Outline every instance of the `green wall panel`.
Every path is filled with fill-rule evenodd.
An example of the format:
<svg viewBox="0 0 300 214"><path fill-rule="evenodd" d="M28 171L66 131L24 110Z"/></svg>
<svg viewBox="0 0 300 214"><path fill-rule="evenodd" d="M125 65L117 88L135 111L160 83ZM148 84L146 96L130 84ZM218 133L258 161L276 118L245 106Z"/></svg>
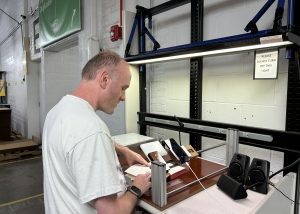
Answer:
<svg viewBox="0 0 300 214"><path fill-rule="evenodd" d="M71 34L80 30L81 28L81 23L80 0L39 0L39 20L40 40L40 44L42 48L54 42Z"/></svg>

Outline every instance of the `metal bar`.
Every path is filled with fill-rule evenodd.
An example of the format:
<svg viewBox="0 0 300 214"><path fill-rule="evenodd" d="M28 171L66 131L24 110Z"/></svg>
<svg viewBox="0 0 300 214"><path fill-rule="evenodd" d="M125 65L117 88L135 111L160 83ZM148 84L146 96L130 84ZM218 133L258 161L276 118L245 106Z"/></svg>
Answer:
<svg viewBox="0 0 300 214"><path fill-rule="evenodd" d="M146 97L147 97L146 90L146 66L144 65L139 65L139 87L140 107L140 111L146 111L147 102ZM145 28L145 11L142 7L141 9L138 9L138 28L139 48L139 54L141 54L145 52L146 51L145 36L144 30ZM145 125L141 125L140 128L140 134L145 135L146 135L146 127Z"/></svg>
<svg viewBox="0 0 300 214"><path fill-rule="evenodd" d="M288 6L287 21L287 25L289 30L292 30L294 27L294 17L295 9L294 11L295 7L295 0L289 0L288 2Z"/></svg>
<svg viewBox="0 0 300 214"><path fill-rule="evenodd" d="M274 31L280 32L282 27L282 21L284 10L284 8L285 0L278 0L277 8L276 8L274 20L273 27Z"/></svg>
<svg viewBox="0 0 300 214"><path fill-rule="evenodd" d="M206 130L200 129L196 129L190 128L185 126L180 128L178 125L170 125L171 121L176 121L176 119L172 116L163 115L147 113L143 113L139 112L138 114L143 116L143 120L141 120L137 123L144 125L149 125L162 128L178 131L179 127L182 132L198 134L196 135L203 136L214 138L217 139L226 140L225 135L222 130L225 129L231 128L240 130L242 132L246 132L260 134L257 135L258 139L253 139L253 135L251 138L247 138L242 134L240 137L240 143L252 146L286 152L292 152L295 154L300 154L300 132L283 131L251 127L232 124L221 123L188 118L183 118L177 117L181 122L190 124L199 125L207 127L214 127L220 133L213 133ZM260 135L268 135L273 138L271 142L266 142L262 140ZM154 122L146 121L151 118L167 120L167 123L161 123L158 121Z"/></svg>
<svg viewBox="0 0 300 214"><path fill-rule="evenodd" d="M234 154L234 153L238 152L239 144L239 130L230 128L226 130L226 166L229 166L231 160Z"/></svg>
<svg viewBox="0 0 300 214"><path fill-rule="evenodd" d="M215 39L203 41L204 42L194 42L190 44L181 45L172 47L159 49L156 51L148 51L137 55L133 55L124 59L128 62L139 60L153 58L157 58L165 56L178 55L178 53L187 53L192 52L196 50L201 51L207 51L212 50L217 48L222 49L232 47L239 47L242 45L247 45L260 44L260 38L263 37L275 35L279 35L274 33L273 34L273 30L266 30L262 31L257 32L259 33L253 34L249 33L232 36Z"/></svg>
<svg viewBox="0 0 300 214"><path fill-rule="evenodd" d="M190 106L189 110L190 118L202 119L202 91L203 69L203 57L196 58L190 59L190 97L189 102ZM203 28L204 6L204 0L195 0L191 2L191 42L203 42ZM202 138L196 135L190 134L189 139L190 144L197 150L200 150L202 147Z"/></svg>
<svg viewBox="0 0 300 214"><path fill-rule="evenodd" d="M210 147L206 149L203 149L196 152L201 153L208 151L219 147L227 145L225 144L227 143L223 143L219 144L215 146Z"/></svg>
<svg viewBox="0 0 300 214"><path fill-rule="evenodd" d="M299 212L299 206L298 202L299 204L300 194L300 164L298 164L297 168L296 183L295 197L294 201L295 199L294 208L294 214L298 214Z"/></svg>
<svg viewBox="0 0 300 214"><path fill-rule="evenodd" d="M284 8L285 0L278 0L278 4L277 7L281 7Z"/></svg>
<svg viewBox="0 0 300 214"><path fill-rule="evenodd" d="M158 50L156 49L160 48L160 45L155 39L146 27L144 30L146 34L150 39L154 45L153 50Z"/></svg>
<svg viewBox="0 0 300 214"><path fill-rule="evenodd" d="M244 29L247 33L250 29L253 33L253 29L256 28L256 32L257 30L256 24L257 22L264 14L274 2L276 0L268 0L264 5L254 17L246 26Z"/></svg>
<svg viewBox="0 0 300 214"><path fill-rule="evenodd" d="M156 15L167 11L175 8L186 4L191 2L191 0L173 0L169 1L154 7L147 10L147 14L154 15Z"/></svg>
<svg viewBox="0 0 300 214"><path fill-rule="evenodd" d="M228 130L227 130L224 128L215 127L209 126L199 125L187 123L185 122L186 123L182 123L185 128L193 129L201 131L204 131L212 133L218 133L226 135ZM270 135L260 134L242 131L239 131L239 136L237 137L241 137L245 138L258 140L267 142L271 142L273 141L273 137ZM164 124L175 126L176 126L179 124L175 121L170 121L162 119L150 118L145 118L145 121Z"/></svg>
<svg viewBox="0 0 300 214"><path fill-rule="evenodd" d="M228 168L226 166L225 168L218 170L209 174L198 179L199 178L195 178L197 179L179 188L169 192L166 194L168 195L172 194L181 190L195 183L197 183L202 180L204 180L204 179L212 176L218 174Z"/></svg>
<svg viewBox="0 0 300 214"><path fill-rule="evenodd" d="M151 184L152 202L161 207L165 206L167 203L167 193L166 178L166 164L156 161L152 161L151 164L151 173L152 175L151 180Z"/></svg>

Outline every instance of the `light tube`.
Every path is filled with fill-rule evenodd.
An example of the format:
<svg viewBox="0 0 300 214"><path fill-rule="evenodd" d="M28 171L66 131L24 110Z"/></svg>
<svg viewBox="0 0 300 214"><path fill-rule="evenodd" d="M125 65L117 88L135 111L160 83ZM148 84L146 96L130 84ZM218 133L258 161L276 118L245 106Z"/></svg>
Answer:
<svg viewBox="0 0 300 214"><path fill-rule="evenodd" d="M142 64L146 64L158 62L169 61L179 59L186 59L205 56L212 56L230 53L236 53L245 51L258 50L269 48L272 48L286 46L294 44L293 42L287 41L281 41L279 42L267 43L261 44L244 46L238 47L215 50L199 52L184 54L182 54L174 56L169 56L157 58L150 59L138 60L127 62L130 64L135 65Z"/></svg>

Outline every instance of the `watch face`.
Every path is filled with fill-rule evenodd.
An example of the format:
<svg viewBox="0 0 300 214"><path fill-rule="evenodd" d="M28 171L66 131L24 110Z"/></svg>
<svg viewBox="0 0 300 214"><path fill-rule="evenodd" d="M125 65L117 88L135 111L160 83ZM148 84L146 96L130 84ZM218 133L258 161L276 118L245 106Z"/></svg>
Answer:
<svg viewBox="0 0 300 214"><path fill-rule="evenodd" d="M134 186L131 186L131 190L135 192L138 198L141 197L141 191L138 187Z"/></svg>

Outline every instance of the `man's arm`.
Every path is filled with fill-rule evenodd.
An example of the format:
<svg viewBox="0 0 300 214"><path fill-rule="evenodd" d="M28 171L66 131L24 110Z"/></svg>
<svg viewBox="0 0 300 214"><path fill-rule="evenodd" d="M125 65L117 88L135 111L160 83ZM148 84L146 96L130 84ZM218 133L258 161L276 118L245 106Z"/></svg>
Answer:
<svg viewBox="0 0 300 214"><path fill-rule="evenodd" d="M116 194L99 198L95 200L95 207L97 211L97 213L108 213L106 214L114 213L127 214L131 213L135 206L137 201L137 196L132 193L128 191L118 198ZM138 187L141 191L142 195L143 194L150 188L151 184L150 180L151 176L150 172L145 174L137 175L133 183L134 186Z"/></svg>
<svg viewBox="0 0 300 214"><path fill-rule="evenodd" d="M131 213L134 208L137 201L137 197L129 192L126 192L124 195L119 198L118 199L116 194L99 198L97 199L95 203L95 207L97 211L97 213L105 213L109 214L111 213L113 214L118 213L123 214L127 214Z"/></svg>
<svg viewBox="0 0 300 214"><path fill-rule="evenodd" d="M120 153L124 155L126 160L129 165L129 166L135 163L139 163L148 166L150 166L150 164L139 154L131 150L127 147L125 147L116 143L115 142L115 146L117 153L121 154Z"/></svg>

